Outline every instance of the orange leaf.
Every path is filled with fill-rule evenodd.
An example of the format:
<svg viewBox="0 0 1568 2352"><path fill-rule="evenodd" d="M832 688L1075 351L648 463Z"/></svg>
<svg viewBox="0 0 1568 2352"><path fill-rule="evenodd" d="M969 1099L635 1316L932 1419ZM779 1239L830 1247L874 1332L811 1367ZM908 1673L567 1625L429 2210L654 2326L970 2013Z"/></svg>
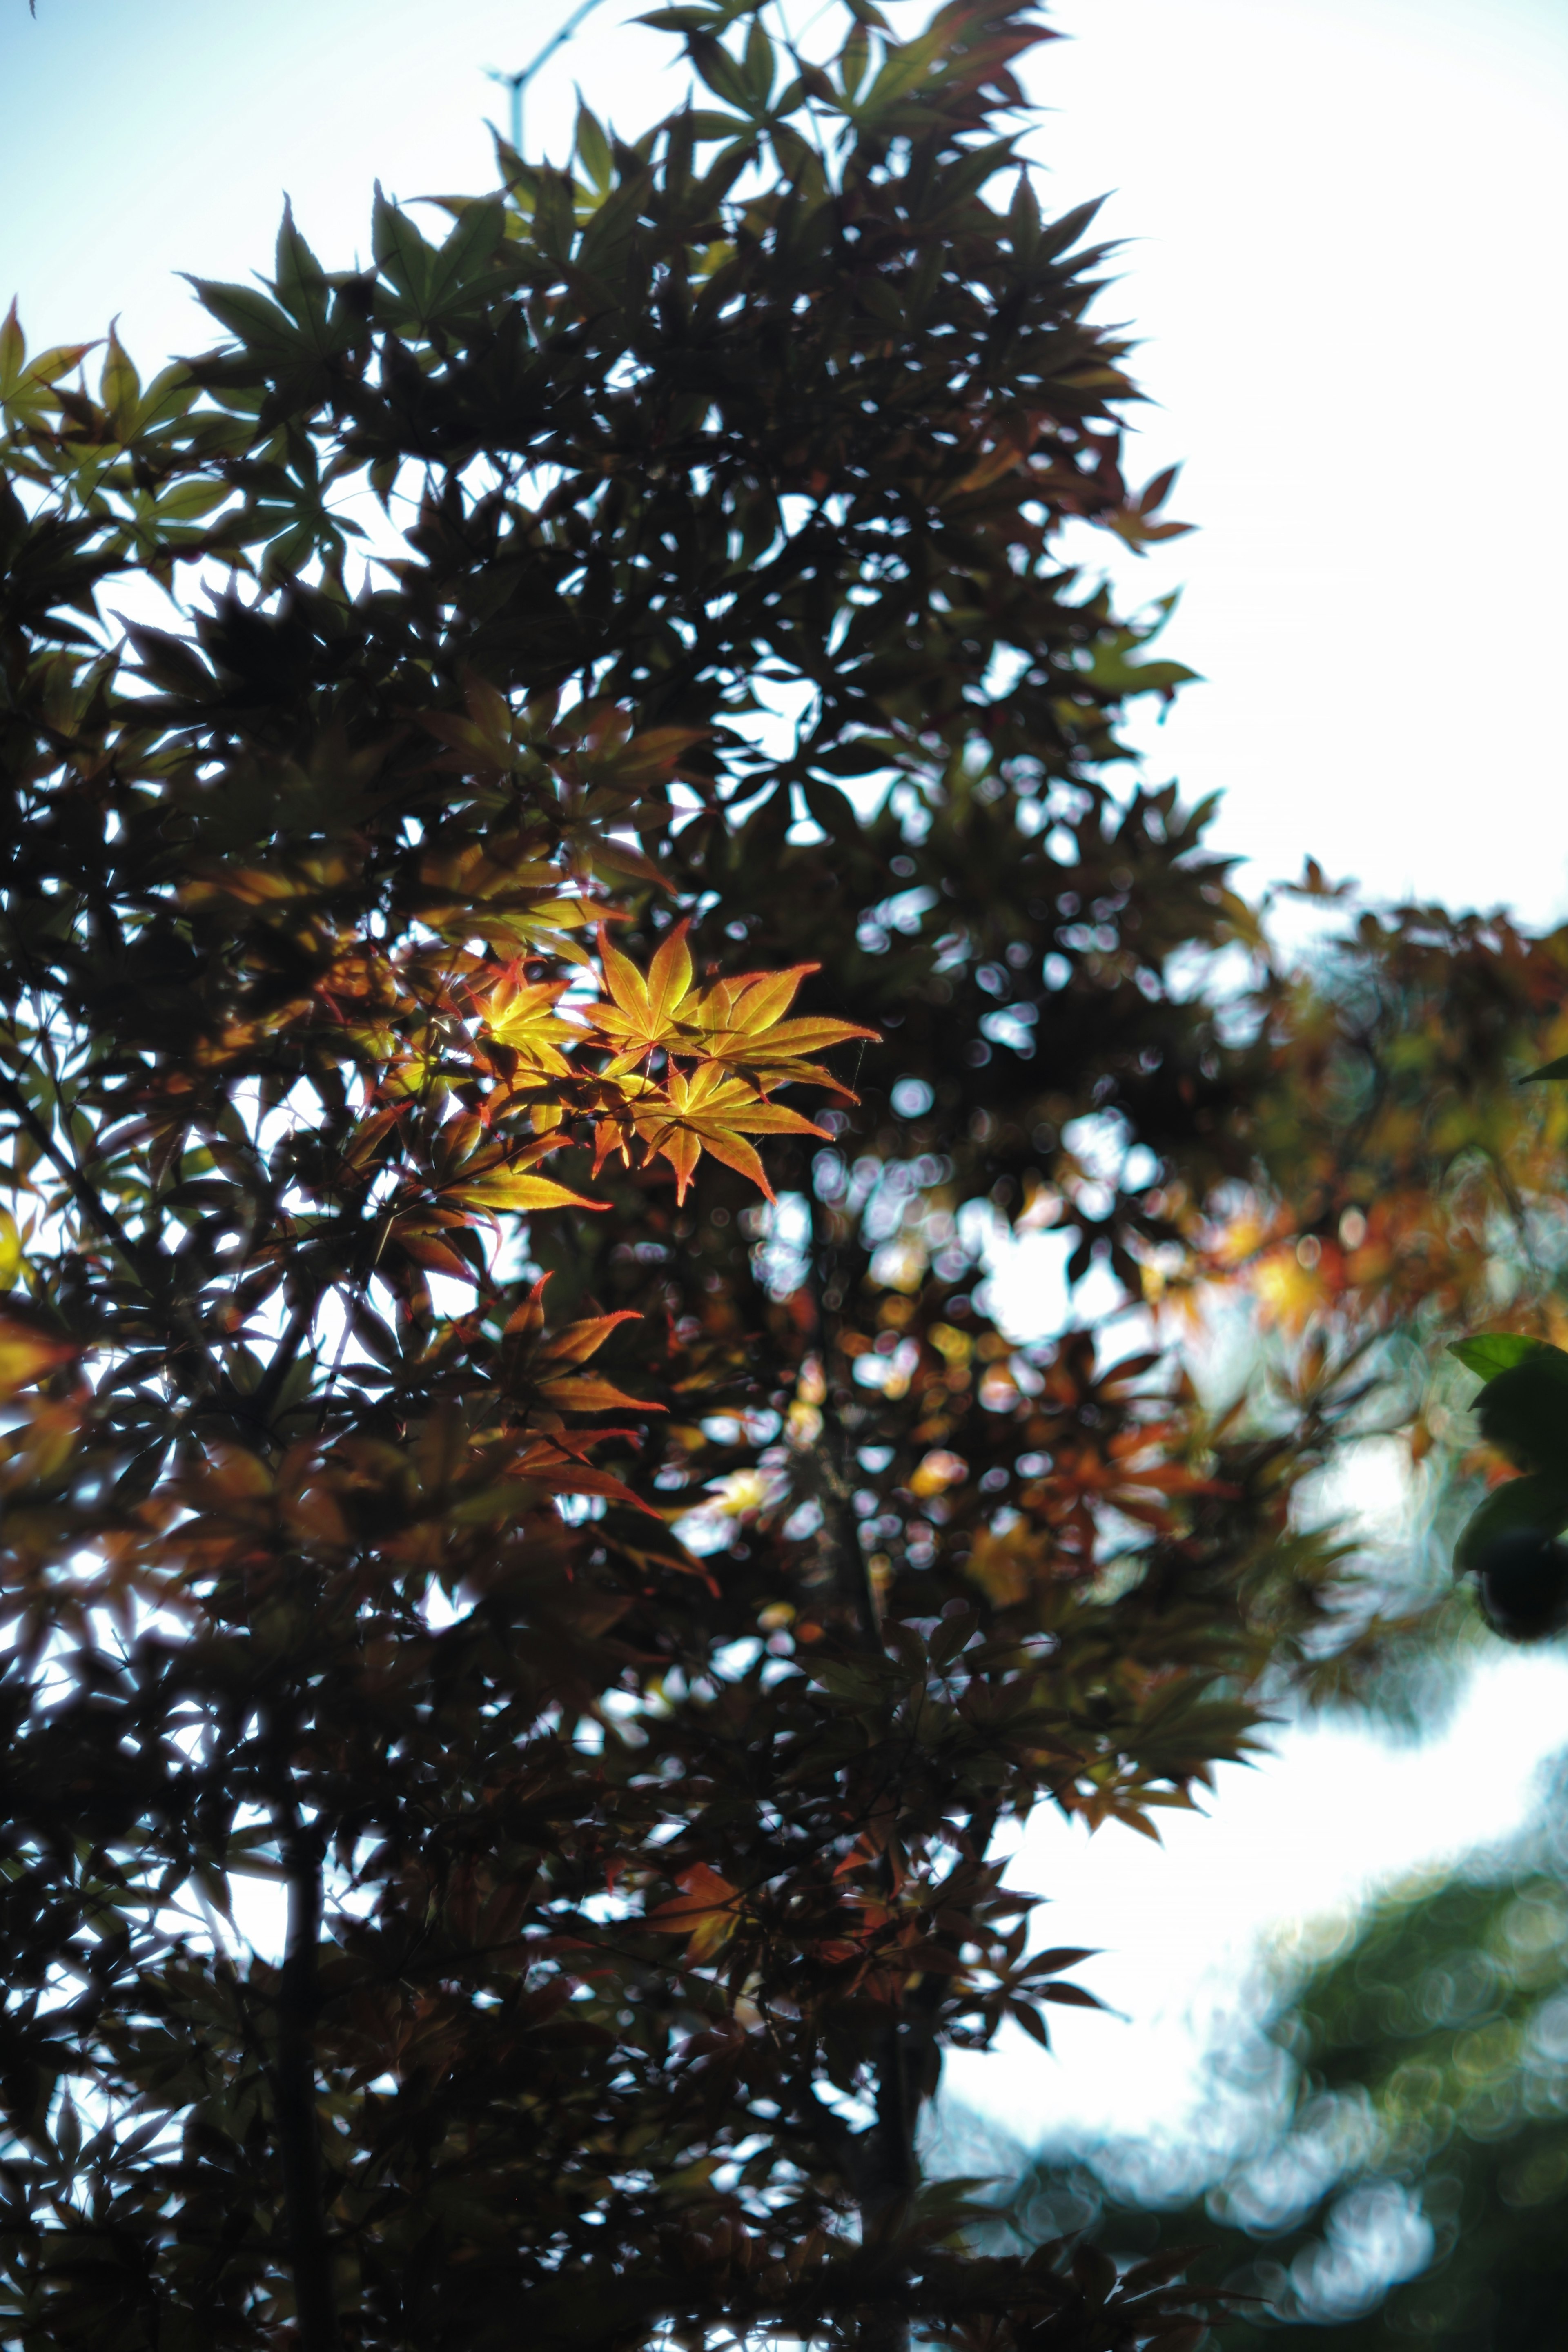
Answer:
<svg viewBox="0 0 1568 2352"><path fill-rule="evenodd" d="M605 1316L583 1319L566 1327L543 1343L540 1352L545 1360L566 1363L581 1363L594 1354L616 1328L625 1321L643 1319L637 1310L621 1310Z"/></svg>
<svg viewBox="0 0 1568 2352"><path fill-rule="evenodd" d="M740 1898L738 1890L707 1864L698 1864L681 1874L677 1883L683 1890L682 1895L659 1906L647 1916L647 1924L662 1932L689 1933L687 1958L694 1962L711 1958L728 1940L738 1923Z"/></svg>
<svg viewBox="0 0 1568 2352"><path fill-rule="evenodd" d="M6 1400L57 1369L74 1361L83 1350L69 1338L27 1320L19 1313L12 1309L0 1316L0 1400Z"/></svg>
<svg viewBox="0 0 1568 2352"><path fill-rule="evenodd" d="M659 1906L647 1915L647 1924L683 1928L715 1909L727 1907L738 1899L738 1890L708 1864L700 1862L678 1876L677 1885L683 1890L680 1895Z"/></svg>
<svg viewBox="0 0 1568 2352"><path fill-rule="evenodd" d="M569 1410L597 1412L625 1407L639 1411L664 1412L666 1406L630 1396L607 1381L594 1375L563 1374L541 1382L541 1392L552 1404Z"/></svg>

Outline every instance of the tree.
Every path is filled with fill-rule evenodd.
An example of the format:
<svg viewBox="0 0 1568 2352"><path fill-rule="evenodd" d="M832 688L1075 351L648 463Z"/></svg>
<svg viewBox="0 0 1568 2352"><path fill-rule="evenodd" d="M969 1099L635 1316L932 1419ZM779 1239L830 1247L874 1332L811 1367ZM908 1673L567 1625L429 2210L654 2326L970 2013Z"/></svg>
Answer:
<svg viewBox="0 0 1568 2352"><path fill-rule="evenodd" d="M1143 1825L1250 1741L1268 1683L1320 1653L1343 1570L1337 1547L1291 1524L1291 1494L1352 1410L1333 1350L1318 1350L1272 1423L1215 1417L1152 1349L1112 1361L1086 1329L1026 1347L977 1276L998 1221L1054 1227L1133 1292L1205 1271L1216 1187L1258 1181L1279 1079L1271 980L1253 1013L1187 985L1183 967L1260 939L1173 788L1111 793L1118 714L1186 677L1056 551L1069 520L1157 539L1170 477L1131 493L1120 468L1125 343L1085 317L1099 284L1089 209L1047 224L1014 157L1015 62L1040 28L1007 6L954 5L902 43L863 0L826 62L780 51L752 7L663 11L710 97L628 144L583 111L571 172L502 152L500 193L452 204L444 243L378 198L371 271L327 272L286 216L268 287L199 286L227 341L143 384L111 332L92 393L80 348L29 359L15 319L4 336L5 1131L8 1815L3 1849L5 2330L21 2346L620 2345L769 2326L810 2340L1083 2347L1198 2340L1178 2263L1115 2279L1094 2251L980 2257L964 2240L963 2185L921 2180L916 2128L946 2047L1091 1998L1005 1885L995 1832L1037 1801ZM253 1956L228 1924L246 1873L287 1890L282 1950ZM101 623L109 585L136 611L117 645Z"/></svg>

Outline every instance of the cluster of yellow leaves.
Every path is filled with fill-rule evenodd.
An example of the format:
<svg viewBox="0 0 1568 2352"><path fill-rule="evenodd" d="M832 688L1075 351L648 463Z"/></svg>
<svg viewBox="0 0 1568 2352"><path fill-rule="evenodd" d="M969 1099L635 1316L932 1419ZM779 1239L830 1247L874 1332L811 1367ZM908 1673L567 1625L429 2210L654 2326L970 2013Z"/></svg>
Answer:
<svg viewBox="0 0 1568 2352"><path fill-rule="evenodd" d="M310 1054L358 1068L366 1087L352 1135L339 1150L330 1190L334 1203L375 1210L374 1265L390 1279L402 1259L426 1274L474 1283L484 1262L473 1230L504 1215L606 1205L542 1172L541 1163L570 1144L584 1148L595 1175L613 1152L629 1168L668 1167L683 1201L704 1150L773 1195L753 1139L776 1134L826 1136L823 1127L775 1099L778 1089L802 1083L848 1095L816 1057L835 1045L876 1034L848 1021L790 1014L796 992L816 965L738 975L696 973L684 922L659 945L646 973L614 943L561 842L527 827L485 839L456 857L425 856L410 883L414 925L395 942L342 920L350 876L342 854L204 870L184 890L185 906L201 918L231 919L262 982L254 995L242 989L202 1053L213 1066L239 1073L289 1033ZM299 992L279 1000L270 975L285 964L302 973Z"/></svg>
<svg viewBox="0 0 1568 2352"><path fill-rule="evenodd" d="M1297 1339L1310 1325L1354 1327L1387 1325L1433 1299L1448 1313L1483 1286L1497 1249L1481 1199L1439 1193L1428 1183L1391 1183L1363 1205L1352 1204L1323 1233L1321 1219L1304 1228L1299 1204L1282 1201L1265 1208L1251 1199L1202 1237L1191 1270L1201 1308L1203 1288L1222 1298L1241 1285L1256 1297L1261 1325Z"/></svg>
<svg viewBox="0 0 1568 2352"><path fill-rule="evenodd" d="M805 1082L847 1097L849 1091L813 1057L836 1045L877 1033L834 1018L786 1018L800 982L817 967L805 964L781 972L696 978L684 922L657 950L646 977L601 929L597 954L606 994L593 999L564 982L530 982L508 971L479 1003L489 1051L511 1092L557 1091L535 1108L533 1125L548 1133L557 1116L566 1117L572 1094L593 1120L595 1169L616 1150L626 1165L668 1161L683 1201L704 1150L773 1197L752 1137L777 1132L826 1136L826 1129L770 1098L773 1088Z"/></svg>

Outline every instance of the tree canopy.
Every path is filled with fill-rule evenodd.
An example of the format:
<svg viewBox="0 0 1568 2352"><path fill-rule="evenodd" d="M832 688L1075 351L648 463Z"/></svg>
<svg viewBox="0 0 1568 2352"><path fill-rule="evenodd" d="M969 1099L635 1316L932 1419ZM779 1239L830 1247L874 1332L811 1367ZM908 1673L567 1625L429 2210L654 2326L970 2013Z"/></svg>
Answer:
<svg viewBox="0 0 1568 2352"><path fill-rule="evenodd" d="M1357 983L1385 1010L1423 958L1445 960L1436 1129L1335 1091L1379 1042L1364 1002L1257 973L1245 998L1216 975L1262 938L1173 786L1112 788L1121 714L1187 677L1058 547L1069 521L1152 541L1172 484L1123 478L1126 341L1089 318L1104 263L1087 210L1046 221L1015 154L1028 10L959 4L903 41L859 0L842 42L815 60L774 42L758 7L670 8L701 98L629 143L582 111L570 169L501 152L498 191L450 203L441 241L378 196L369 270L327 269L287 215L268 283L196 287L224 341L143 382L117 340L30 356L15 313L0 339L3 1275L6 1817L0 1843L1 2326L22 2347L632 2346L772 2327L816 2343L1190 2348L1204 2304L1171 2262L1116 2276L1093 2247L977 2253L961 2184L922 2178L917 2132L942 2054L1093 1997L1005 1882L997 1833L1037 1801L1143 1827L1253 1742L1270 1692L1293 1675L1349 1675L1386 1631L1292 1497L1360 1408L1367 1339L1464 1305L1491 1198L1461 1107L1563 1003L1557 950L1415 917L1362 938ZM1148 1331L1028 1337L992 1263L1006 1234L1046 1231L1139 1301L1256 1280L1303 1339L1269 1412L1215 1413ZM277 1948L251 1948L234 1902L247 1879L287 1902Z"/></svg>

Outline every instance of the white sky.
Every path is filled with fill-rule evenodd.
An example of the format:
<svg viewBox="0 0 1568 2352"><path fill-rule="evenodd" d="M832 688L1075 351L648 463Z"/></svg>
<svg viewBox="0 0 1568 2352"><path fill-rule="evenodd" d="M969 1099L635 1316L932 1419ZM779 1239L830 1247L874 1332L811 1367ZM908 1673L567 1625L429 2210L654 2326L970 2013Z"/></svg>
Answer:
<svg viewBox="0 0 1568 2352"><path fill-rule="evenodd" d="M1031 87L1054 111L1030 136L1057 209L1111 187L1105 228L1129 240L1107 314L1136 322L1148 390L1136 474L1187 460L1173 510L1203 530L1125 576L1140 595L1185 585L1169 646L1207 677L1147 740L1153 778L1226 793L1219 835L1258 882L1298 873L1305 852L1377 893L1512 906L1534 922L1568 914L1563 647L1568 643L1568 341L1561 278L1568 211L1568 19L1560 0L1065 0L1056 21L1075 37L1035 63ZM16 289L33 344L100 333L112 312L144 371L210 338L175 270L235 279L268 266L283 191L329 267L366 247L372 180L400 198L489 184L488 113L505 108L480 68L525 63L565 15L565 0L269 0L264 9L93 0L5 0L0 20L0 299ZM1212 2011L1262 1934L1522 1817L1533 1766L1562 1737L1568 1661L1501 1657L1447 1729L1424 1749L1394 1750L1343 1727L1290 1732L1266 1768L1224 1774L1213 1820L1175 1822L1163 1852L1115 1831L1089 1844L1043 1819L1031 1831L1019 1875L1054 1898L1047 1936L1110 1948L1091 1979L1134 2023L1062 2013L1058 2060L1011 2047L1005 2062L953 2068L954 2084L1027 2137L1064 2125L1173 2126L1200 2107L1186 2011ZM603 116L633 131L679 93L663 41L626 25L626 0L610 0L530 93L529 136L563 153L578 79Z"/></svg>
<svg viewBox="0 0 1568 2352"><path fill-rule="evenodd" d="M1203 1812L1168 1814L1159 1847L1130 1830L1110 1826L1091 1837L1044 1807L1029 1822L1010 1876L1019 1886L1050 1897L1036 1930L1041 1943L1096 1947L1101 1956L1072 1972L1121 2014L1119 2019L1066 2008L1049 2012L1055 2056L1041 2053L1016 2027L1005 2030L994 2054L951 2053L944 2071L948 2091L1026 2146L1057 2138L1134 2138L1148 2132L1223 2156L1233 2146L1238 2110L1217 2092L1206 2059L1235 2037L1238 1988L1253 1979L1260 1955L1274 1949L1288 1964L1330 1951L1368 1893L1434 1870L1524 1825L1539 1795L1537 1770L1568 1719L1568 1658L1556 1650L1505 1653L1479 1675L1436 1738L1397 1745L1343 1717L1284 1728L1273 1735L1274 1756L1255 1767L1222 1766Z"/></svg>

